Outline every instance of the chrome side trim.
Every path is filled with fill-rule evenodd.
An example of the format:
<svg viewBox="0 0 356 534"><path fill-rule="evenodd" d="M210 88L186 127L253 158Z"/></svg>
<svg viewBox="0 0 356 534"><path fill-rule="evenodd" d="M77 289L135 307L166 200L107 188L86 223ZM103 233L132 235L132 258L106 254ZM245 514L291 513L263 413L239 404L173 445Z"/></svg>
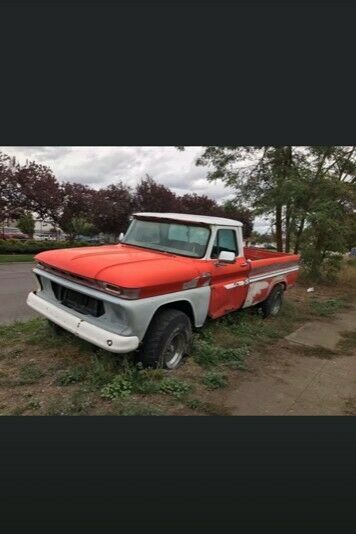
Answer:
<svg viewBox="0 0 356 534"><path fill-rule="evenodd" d="M272 278L293 272L299 271L299 266L295 267L293 267L288 269L276 271L266 274L263 275L250 277L249 282L250 283L252 283L267 279Z"/></svg>
<svg viewBox="0 0 356 534"><path fill-rule="evenodd" d="M257 276L253 276L245 280L231 283L224 286L227 290L233 289L237 287L241 287L255 283L264 280L291 273L292 272L299 271L299 266L295 267L292 267L288 269L275 271L267 274Z"/></svg>

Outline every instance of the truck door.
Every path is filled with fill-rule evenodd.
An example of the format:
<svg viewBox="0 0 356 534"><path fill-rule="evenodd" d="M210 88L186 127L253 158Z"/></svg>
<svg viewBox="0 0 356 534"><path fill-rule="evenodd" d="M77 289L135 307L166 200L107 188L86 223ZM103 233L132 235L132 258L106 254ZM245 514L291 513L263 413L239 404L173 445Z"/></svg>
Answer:
<svg viewBox="0 0 356 534"><path fill-rule="evenodd" d="M211 298L209 310L209 316L215 319L242 307L247 295L248 286L247 284L250 268L249 264L244 257L241 257L238 245L236 229L232 228L220 228L217 232L210 259L212 263L211 272ZM218 257L222 251L234 252L236 256L236 262L233 264L219 264Z"/></svg>

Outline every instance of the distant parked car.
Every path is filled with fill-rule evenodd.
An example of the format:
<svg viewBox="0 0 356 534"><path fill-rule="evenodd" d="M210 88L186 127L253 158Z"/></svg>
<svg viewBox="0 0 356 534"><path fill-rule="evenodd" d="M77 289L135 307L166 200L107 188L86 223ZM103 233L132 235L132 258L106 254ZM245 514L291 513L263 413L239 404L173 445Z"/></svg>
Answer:
<svg viewBox="0 0 356 534"><path fill-rule="evenodd" d="M21 232L18 228L14 227L0 227L0 239L6 240L15 239L21 240L25 240L30 239L28 235Z"/></svg>
<svg viewBox="0 0 356 534"><path fill-rule="evenodd" d="M34 237L34 240L43 241L53 241L57 239L53 236L49 234L36 234L32 237Z"/></svg>
<svg viewBox="0 0 356 534"><path fill-rule="evenodd" d="M350 257L356 257L356 247L353 247L350 252Z"/></svg>
<svg viewBox="0 0 356 534"><path fill-rule="evenodd" d="M104 244L105 242L105 240L100 237L96 236L92 237L82 235L78 235L80 236L77 236L76 241L81 242L95 244Z"/></svg>

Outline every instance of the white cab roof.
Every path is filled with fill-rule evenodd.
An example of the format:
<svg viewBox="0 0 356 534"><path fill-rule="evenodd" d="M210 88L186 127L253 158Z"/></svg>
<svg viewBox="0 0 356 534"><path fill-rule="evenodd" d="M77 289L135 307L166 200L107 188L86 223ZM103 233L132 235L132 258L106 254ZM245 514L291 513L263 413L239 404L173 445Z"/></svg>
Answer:
<svg viewBox="0 0 356 534"><path fill-rule="evenodd" d="M179 221L183 222L200 223L211 225L220 226L235 226L241 227L243 226L241 222L235 220L223 218L207 216L197 215L182 214L170 213L153 213L146 212L142 213L135 213L134 216L162 219Z"/></svg>

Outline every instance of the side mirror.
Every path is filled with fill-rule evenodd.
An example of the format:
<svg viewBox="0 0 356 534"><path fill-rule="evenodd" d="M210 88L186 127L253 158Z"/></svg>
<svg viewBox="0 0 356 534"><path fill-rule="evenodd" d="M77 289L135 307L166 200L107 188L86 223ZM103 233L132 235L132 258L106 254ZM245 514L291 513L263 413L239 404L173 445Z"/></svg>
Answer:
<svg viewBox="0 0 356 534"><path fill-rule="evenodd" d="M234 253L233 252L223 251L219 254L218 261L218 263L221 264L234 264L236 261L236 257Z"/></svg>
<svg viewBox="0 0 356 534"><path fill-rule="evenodd" d="M119 236L119 242L121 243L123 240L125 236L125 235L122 231Z"/></svg>

